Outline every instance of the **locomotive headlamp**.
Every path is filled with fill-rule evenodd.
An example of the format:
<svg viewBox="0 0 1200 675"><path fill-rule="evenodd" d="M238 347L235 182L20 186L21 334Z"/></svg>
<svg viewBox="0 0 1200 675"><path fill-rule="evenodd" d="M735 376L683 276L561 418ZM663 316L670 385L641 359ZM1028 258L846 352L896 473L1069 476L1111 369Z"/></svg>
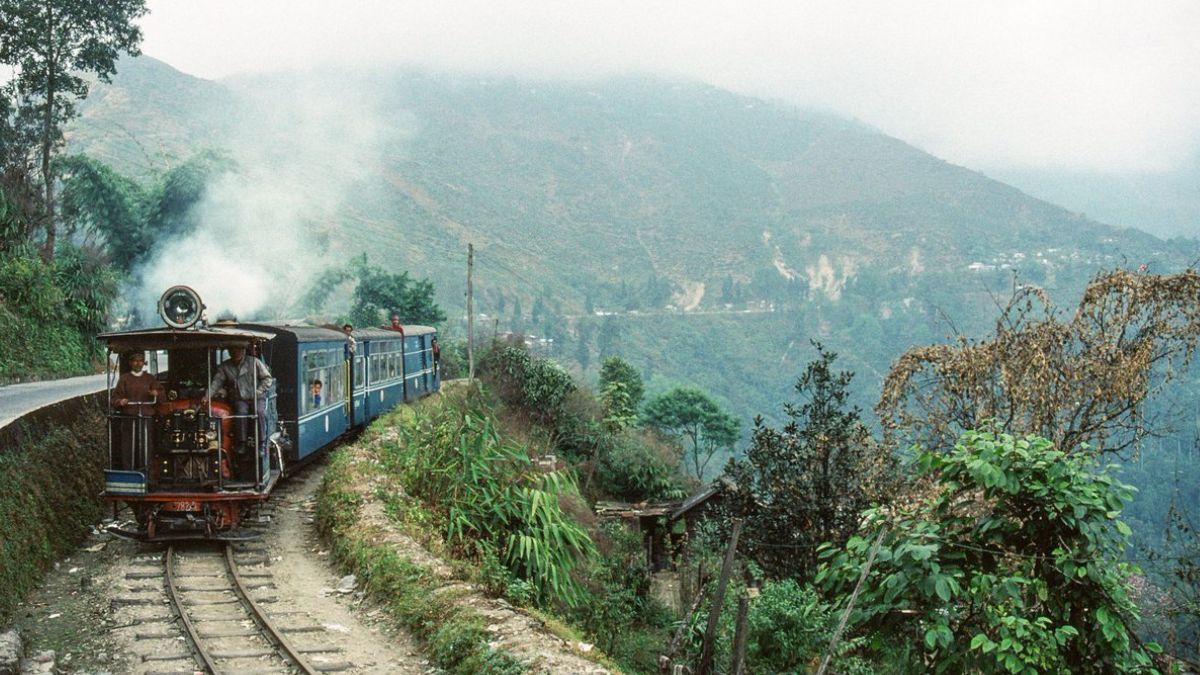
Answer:
<svg viewBox="0 0 1200 675"><path fill-rule="evenodd" d="M169 288L160 298L158 305L158 313L165 323L172 328L183 329L194 325L200 318L205 307L196 291L189 287L180 285Z"/></svg>

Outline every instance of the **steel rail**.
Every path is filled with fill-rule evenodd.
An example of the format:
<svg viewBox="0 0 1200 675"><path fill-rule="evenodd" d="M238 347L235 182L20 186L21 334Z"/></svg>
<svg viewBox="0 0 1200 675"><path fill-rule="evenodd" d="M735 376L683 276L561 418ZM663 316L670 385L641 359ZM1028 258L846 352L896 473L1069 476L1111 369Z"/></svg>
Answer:
<svg viewBox="0 0 1200 675"><path fill-rule="evenodd" d="M206 668L214 675L220 675L213 656L202 646L198 631L192 622L180 599L178 590L175 584L173 569L173 562L174 546L168 546L166 556L166 577L169 597L183 623L187 636Z"/></svg>
<svg viewBox="0 0 1200 675"><path fill-rule="evenodd" d="M233 548L230 544L225 546L225 560L229 571L234 581L234 589L244 605L250 609L252 616L266 637L275 643L277 649L297 668L306 675L317 675L321 672L316 670L283 635L266 616L250 596L242 581L233 557Z"/></svg>

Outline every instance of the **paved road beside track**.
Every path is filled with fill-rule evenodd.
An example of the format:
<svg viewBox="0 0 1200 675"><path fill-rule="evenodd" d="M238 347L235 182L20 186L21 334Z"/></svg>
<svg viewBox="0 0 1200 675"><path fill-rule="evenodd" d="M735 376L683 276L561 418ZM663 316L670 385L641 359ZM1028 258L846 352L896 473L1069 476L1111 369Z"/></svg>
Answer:
<svg viewBox="0 0 1200 675"><path fill-rule="evenodd" d="M102 391L106 385L106 374L98 374L53 381L24 383L0 387L0 429L26 414L46 406L76 397Z"/></svg>

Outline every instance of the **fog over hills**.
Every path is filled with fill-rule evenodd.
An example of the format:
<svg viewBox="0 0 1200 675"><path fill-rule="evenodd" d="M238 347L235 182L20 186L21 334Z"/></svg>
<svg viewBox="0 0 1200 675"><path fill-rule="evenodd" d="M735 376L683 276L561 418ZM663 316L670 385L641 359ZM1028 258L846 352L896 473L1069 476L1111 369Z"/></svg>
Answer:
<svg viewBox="0 0 1200 675"><path fill-rule="evenodd" d="M742 414L775 411L810 354L808 338L821 338L861 374L866 405L891 359L912 344L986 326L998 294L1011 287L1014 274L1062 293L1066 305L1095 268L1146 263L1161 272L1187 265L1190 253L1142 232L1100 224L971 170L953 165L859 123L688 82L638 79L561 83L437 76L429 73L295 73L211 82L186 76L151 58L124 61L111 86L97 86L70 134L71 151L89 153L144 180L203 147L223 148L248 170L243 189L286 176L272 194L294 192L298 228L317 229L325 263L366 251L372 262L433 279L451 316L461 312L466 243L474 243L479 254L478 308L498 320L492 327L551 335L559 358L591 367L608 350L623 353L654 382L691 381L714 390Z"/></svg>
<svg viewBox="0 0 1200 675"><path fill-rule="evenodd" d="M995 177L1021 187L1032 195L1081 210L1086 210L1090 216L1099 220L1138 228L1162 237L1180 237L1197 238L1200 234L1200 154L1187 164L1174 170L1155 173L1115 174L1040 170L1019 170L1013 169L989 171Z"/></svg>

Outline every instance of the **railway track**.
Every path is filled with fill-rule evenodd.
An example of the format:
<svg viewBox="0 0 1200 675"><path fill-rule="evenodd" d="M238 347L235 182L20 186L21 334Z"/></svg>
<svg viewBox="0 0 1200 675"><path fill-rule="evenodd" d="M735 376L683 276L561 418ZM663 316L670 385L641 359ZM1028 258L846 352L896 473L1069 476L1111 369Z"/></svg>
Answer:
<svg viewBox="0 0 1200 675"><path fill-rule="evenodd" d="M137 594L112 600L114 605L139 606L135 639L149 648L142 652L139 672L145 675L204 672L272 675L286 673L314 674L350 670L354 665L339 658L342 649L328 640L326 626L307 620L305 614L284 609L266 611L263 606L275 606L279 599L271 595L274 589L266 546L245 543L218 545L206 544L171 546L160 554L136 557L125 576Z"/></svg>

